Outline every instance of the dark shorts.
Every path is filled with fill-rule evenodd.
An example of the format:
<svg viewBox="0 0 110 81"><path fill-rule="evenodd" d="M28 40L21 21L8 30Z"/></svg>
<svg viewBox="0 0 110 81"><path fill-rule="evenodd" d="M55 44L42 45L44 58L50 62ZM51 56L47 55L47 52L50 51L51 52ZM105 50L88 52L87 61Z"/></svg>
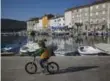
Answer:
<svg viewBox="0 0 110 81"><path fill-rule="evenodd" d="M44 64L49 58L43 58L45 59L41 59L40 61L40 65L43 69L44 67L43 63Z"/></svg>

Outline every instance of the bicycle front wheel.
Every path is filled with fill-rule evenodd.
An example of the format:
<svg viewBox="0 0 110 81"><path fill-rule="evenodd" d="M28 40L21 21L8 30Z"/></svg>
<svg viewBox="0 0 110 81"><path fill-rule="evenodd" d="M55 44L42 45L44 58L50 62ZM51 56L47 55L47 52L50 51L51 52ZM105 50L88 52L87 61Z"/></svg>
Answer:
<svg viewBox="0 0 110 81"><path fill-rule="evenodd" d="M59 70L59 65L57 63L53 62L49 62L47 65L47 71L51 74L57 73Z"/></svg>
<svg viewBox="0 0 110 81"><path fill-rule="evenodd" d="M28 62L25 66L25 71L30 74L35 74L37 70L37 65L33 62Z"/></svg>

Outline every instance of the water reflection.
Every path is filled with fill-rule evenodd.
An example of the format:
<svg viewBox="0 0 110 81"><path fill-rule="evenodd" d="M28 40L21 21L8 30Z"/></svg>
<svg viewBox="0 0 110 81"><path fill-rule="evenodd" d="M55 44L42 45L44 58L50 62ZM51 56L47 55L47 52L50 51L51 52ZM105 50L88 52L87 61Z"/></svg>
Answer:
<svg viewBox="0 0 110 81"><path fill-rule="evenodd" d="M68 35L64 36L59 36L55 37L57 36L53 37L46 36L42 35L44 36L39 35L41 36L37 36L36 35L35 40L39 40L46 39L47 40L46 44L48 45L52 45L52 46L55 52L55 50L58 50L69 51L74 52L77 48L79 45L93 45L99 43L105 43L110 44L110 36L87 36L89 37L81 35L75 37L67 36ZM27 37L25 36L2 36L1 45L1 47L3 47L9 44L14 44L12 43L17 44L20 46L20 47L27 42ZM28 40L30 40L29 38Z"/></svg>
<svg viewBox="0 0 110 81"><path fill-rule="evenodd" d="M101 43L109 43L110 45L110 37L108 36L92 36L86 37L88 36L79 35L81 36L73 37L68 36L60 37L61 36L57 37L50 37L46 36L48 37L44 36L46 37L42 36L37 36L37 40L38 39L42 40L40 39L46 39L47 40L46 44L48 45L52 44L53 46L57 46L57 51L59 49L67 51L72 51L72 52L76 50L79 45L92 45L93 47L94 44Z"/></svg>
<svg viewBox="0 0 110 81"><path fill-rule="evenodd" d="M16 36L13 35L9 36L1 36L1 52L5 52L6 51L2 49L5 48L13 47L12 48L14 49L9 51L14 52L18 53L20 48L21 47L27 43L27 36Z"/></svg>

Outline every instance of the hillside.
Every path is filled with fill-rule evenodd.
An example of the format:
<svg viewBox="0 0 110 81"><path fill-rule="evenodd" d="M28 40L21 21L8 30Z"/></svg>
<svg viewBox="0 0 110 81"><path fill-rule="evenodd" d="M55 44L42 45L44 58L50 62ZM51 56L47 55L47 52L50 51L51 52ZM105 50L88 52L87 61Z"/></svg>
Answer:
<svg viewBox="0 0 110 81"><path fill-rule="evenodd" d="M23 30L26 30L26 22L22 21L15 20L9 19L1 19L1 32L10 32L15 31L15 32Z"/></svg>

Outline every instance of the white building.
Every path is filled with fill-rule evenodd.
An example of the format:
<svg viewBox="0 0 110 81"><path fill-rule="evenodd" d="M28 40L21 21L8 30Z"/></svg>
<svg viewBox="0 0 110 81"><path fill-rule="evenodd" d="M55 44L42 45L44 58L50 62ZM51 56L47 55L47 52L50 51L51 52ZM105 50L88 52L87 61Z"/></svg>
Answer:
<svg viewBox="0 0 110 81"><path fill-rule="evenodd" d="M52 29L53 26L54 28L65 27L65 21L64 16L57 16L49 20L49 25Z"/></svg>
<svg viewBox="0 0 110 81"><path fill-rule="evenodd" d="M36 25L37 23L36 27L36 31L37 30L43 29L42 20L40 17L38 24L37 22Z"/></svg>
<svg viewBox="0 0 110 81"><path fill-rule="evenodd" d="M27 30L30 31L32 30L37 31L41 30L43 28L42 23L42 18L37 19L37 21L34 17L34 19L27 21Z"/></svg>
<svg viewBox="0 0 110 81"><path fill-rule="evenodd" d="M88 24L89 18L89 9L90 8L86 7L83 6L82 8L76 7L76 8L72 10L72 25L74 28L75 29L79 31L76 31L81 33L81 31L85 31L89 28L86 27L89 27L89 22Z"/></svg>
<svg viewBox="0 0 110 81"><path fill-rule="evenodd" d="M72 26L72 13L71 8L70 10L66 10L64 14L65 20L65 26L67 26L69 28L73 27Z"/></svg>
<svg viewBox="0 0 110 81"><path fill-rule="evenodd" d="M107 31L107 29L110 29L110 1L99 1L101 2L97 2L90 4L82 6L71 8L67 10L66 9L65 16L65 25L68 26L72 24L71 28L72 27L74 27L74 30L75 28L78 32L82 32L95 31Z"/></svg>
<svg viewBox="0 0 110 81"><path fill-rule="evenodd" d="M27 21L27 31L33 30L33 27L36 22L34 21L29 21L31 20Z"/></svg>
<svg viewBox="0 0 110 81"><path fill-rule="evenodd" d="M108 2L103 2L95 3L92 5L90 5L90 28L91 26L90 30L92 31L96 30L97 31L108 31L106 30L110 28L109 22L110 23L109 19L110 21L110 1L106 1Z"/></svg>

